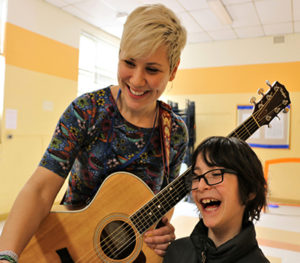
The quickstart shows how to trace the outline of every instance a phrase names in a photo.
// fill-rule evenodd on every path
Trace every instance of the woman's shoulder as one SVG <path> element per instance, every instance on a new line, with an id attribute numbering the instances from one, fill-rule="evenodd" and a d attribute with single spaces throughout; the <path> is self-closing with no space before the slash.
<path id="1" fill-rule="evenodd" d="M 86 99 L 93 99 L 97 101 L 98 99 L 102 98 L 109 99 L 113 98 L 111 90 L 111 86 L 110 86 L 103 88 L 87 92 L 82 94 L 75 99 L 75 101 L 78 101 Z"/>
<path id="2" fill-rule="evenodd" d="M 84 115 L 90 115 L 96 117 L 98 112 L 106 111 L 109 107 L 113 107 L 114 103 L 114 99 L 111 92 L 110 87 L 109 85 L 108 87 L 85 93 L 77 97 L 71 104 L 73 108 L 78 110 L 84 112 Z"/>

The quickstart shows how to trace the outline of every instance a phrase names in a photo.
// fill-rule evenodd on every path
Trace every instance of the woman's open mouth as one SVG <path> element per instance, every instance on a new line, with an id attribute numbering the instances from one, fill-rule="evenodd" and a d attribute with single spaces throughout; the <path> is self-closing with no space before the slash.
<path id="1" fill-rule="evenodd" d="M 149 92 L 150 91 L 139 91 L 135 90 L 127 85 L 129 91 L 132 95 L 141 97 L 142 96 Z"/>

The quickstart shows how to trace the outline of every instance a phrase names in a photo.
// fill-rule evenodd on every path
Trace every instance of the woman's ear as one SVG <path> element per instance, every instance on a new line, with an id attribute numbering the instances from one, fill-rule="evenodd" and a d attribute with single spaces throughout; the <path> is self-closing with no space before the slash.
<path id="1" fill-rule="evenodd" d="M 176 65 L 170 75 L 169 81 L 173 81 L 176 75 L 177 70 L 180 63 L 180 59 L 179 59 Z"/>

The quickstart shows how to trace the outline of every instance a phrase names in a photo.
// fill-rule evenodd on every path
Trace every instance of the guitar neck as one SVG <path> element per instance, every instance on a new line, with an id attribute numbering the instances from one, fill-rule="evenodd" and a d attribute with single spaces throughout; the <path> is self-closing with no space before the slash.
<path id="1" fill-rule="evenodd" d="M 172 208 L 181 200 L 184 198 L 189 191 L 189 188 L 187 182 L 188 174 L 190 173 L 191 167 L 189 167 L 183 174 L 179 176 L 169 184 L 140 209 L 136 212 L 130 217 L 131 221 L 133 222 L 140 234 L 144 233 L 147 230 L 155 223 L 159 220 Z"/>
<path id="2" fill-rule="evenodd" d="M 235 137 L 245 141 L 259 128 L 260 128 L 260 126 L 256 119 L 255 119 L 253 115 L 248 118 L 238 127 L 227 136 L 228 137 Z"/>

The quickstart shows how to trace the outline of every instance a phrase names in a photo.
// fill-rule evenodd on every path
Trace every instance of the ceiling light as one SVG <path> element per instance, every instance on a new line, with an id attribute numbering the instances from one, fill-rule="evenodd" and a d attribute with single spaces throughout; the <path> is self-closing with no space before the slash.
<path id="1" fill-rule="evenodd" d="M 233 21 L 230 15 L 224 5 L 222 1 L 220 0 L 207 0 L 207 2 L 209 6 L 214 13 L 217 17 L 222 23 L 223 24 L 232 24 Z"/>

